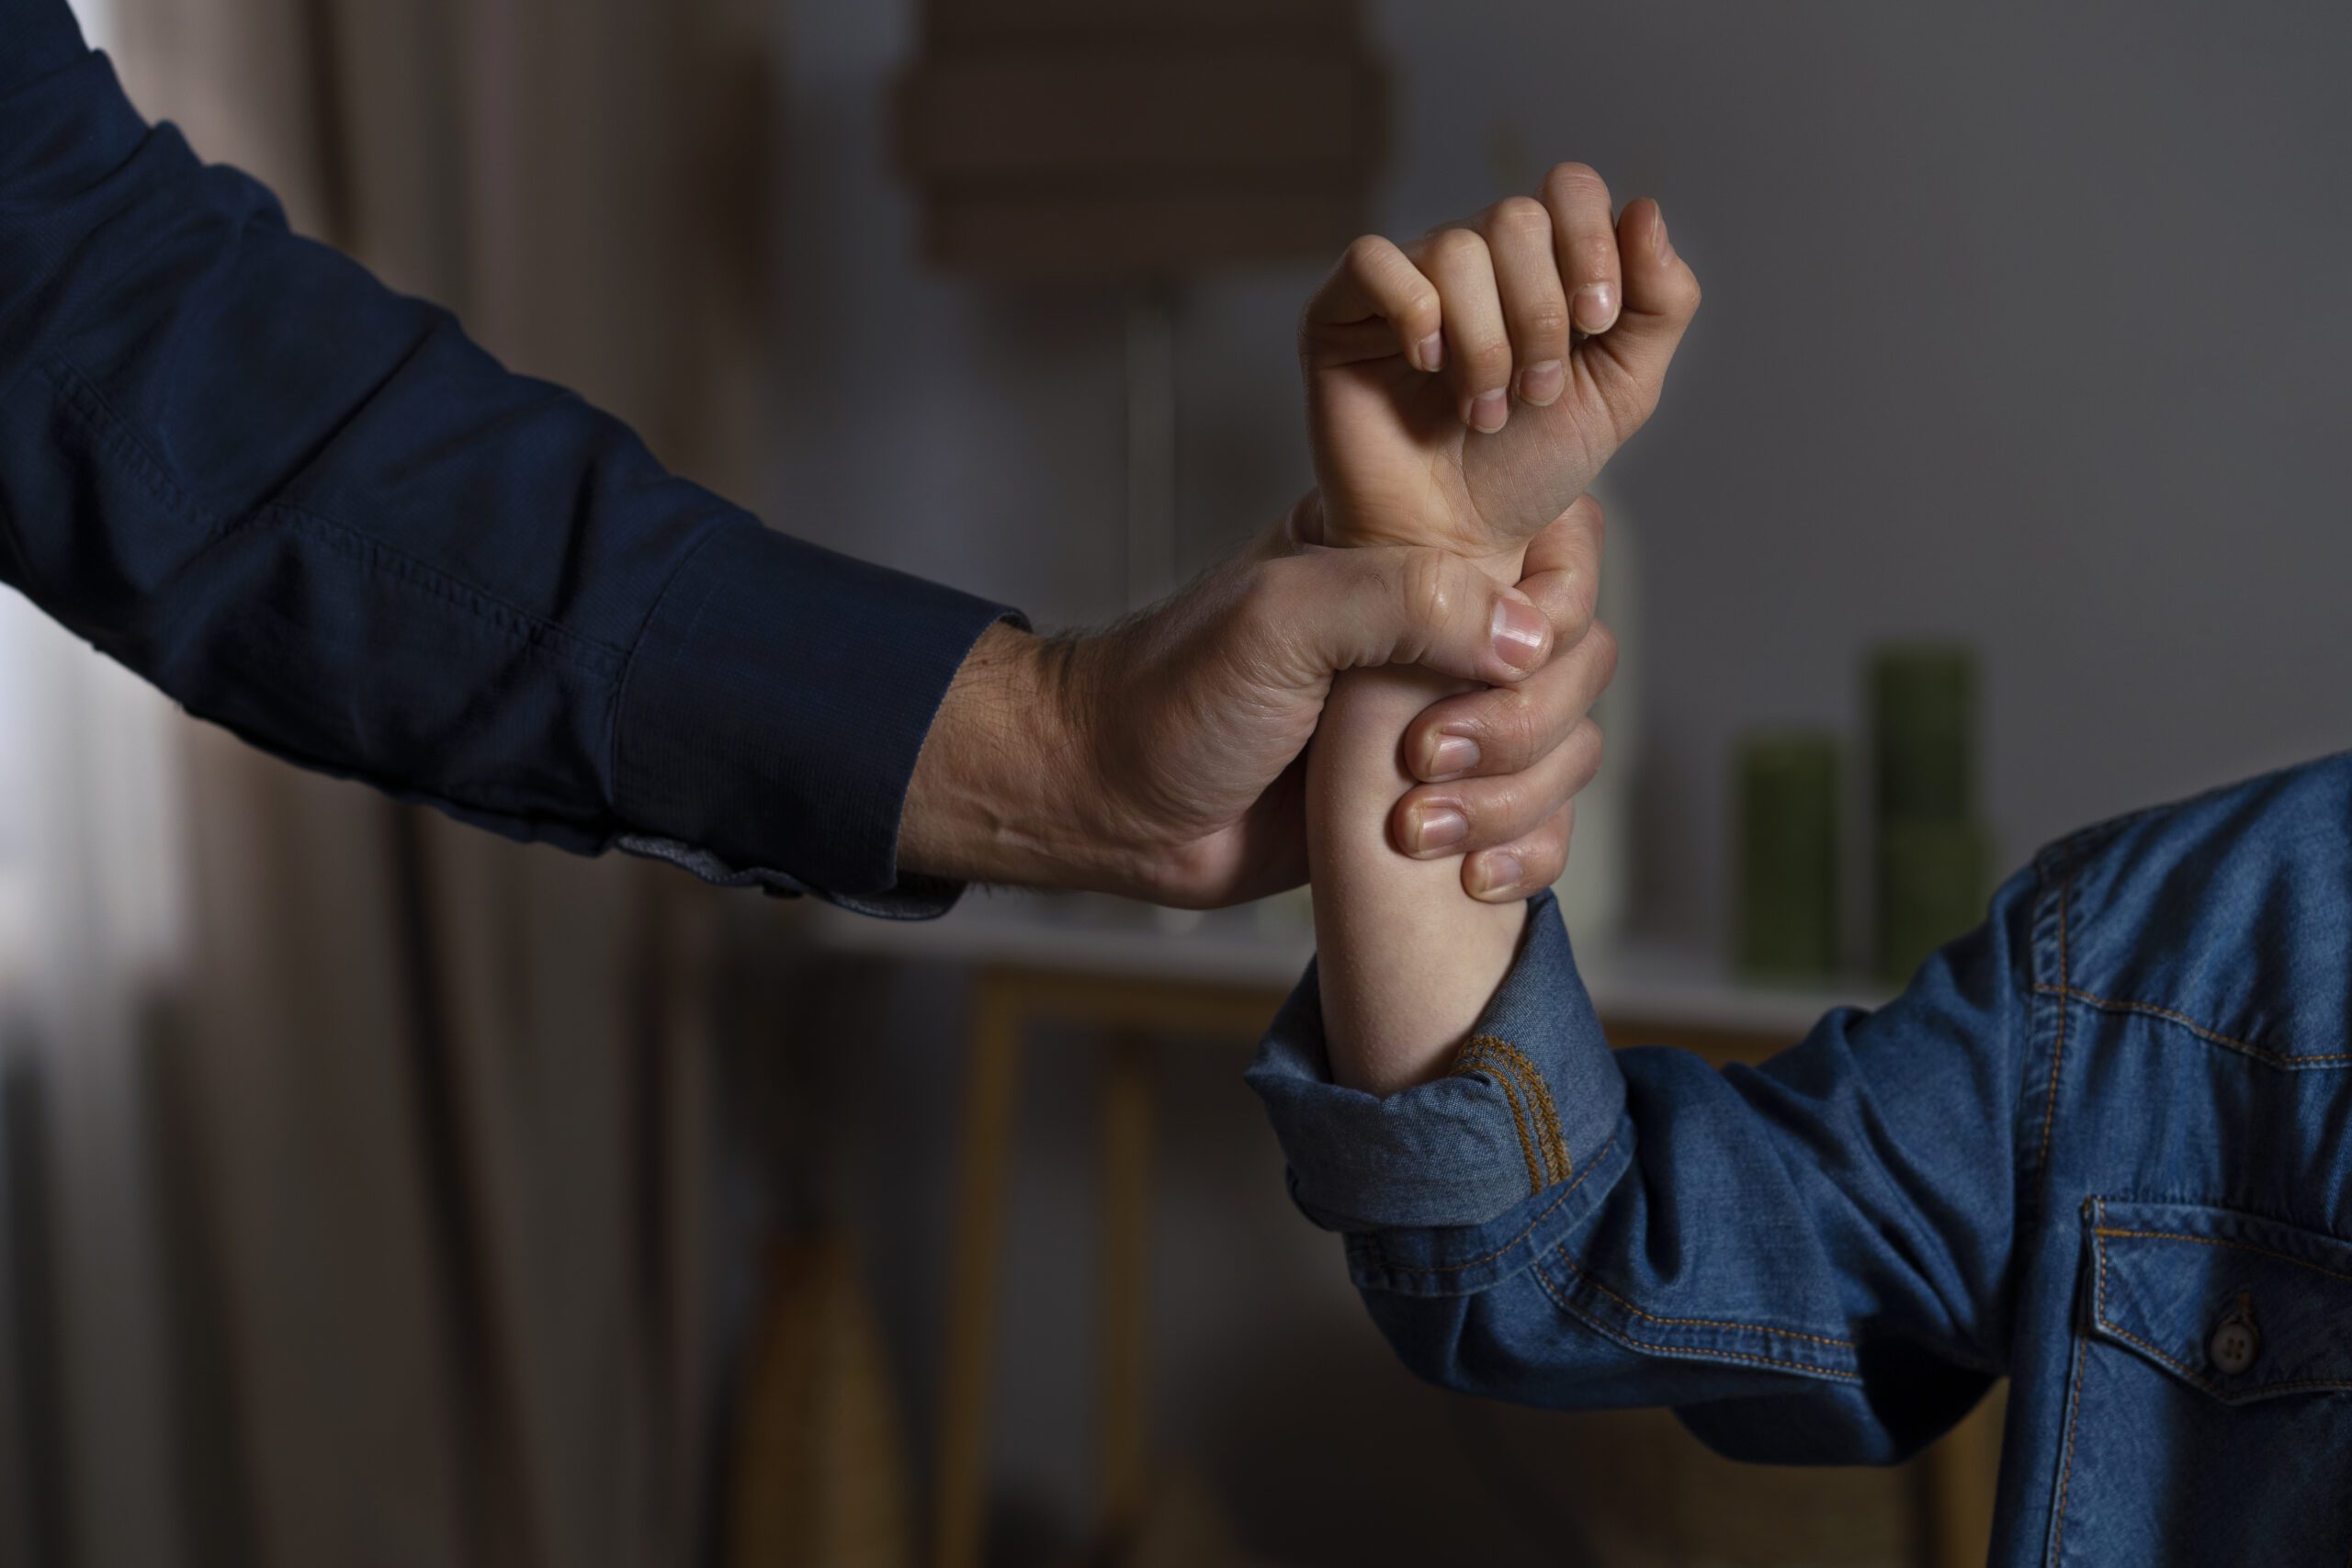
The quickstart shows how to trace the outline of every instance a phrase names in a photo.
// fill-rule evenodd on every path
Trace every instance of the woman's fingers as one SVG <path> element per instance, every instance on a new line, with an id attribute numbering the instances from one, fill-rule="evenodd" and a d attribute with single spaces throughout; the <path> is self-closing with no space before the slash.
<path id="1" fill-rule="evenodd" d="M 1541 185 L 1542 204 L 1549 213 L 1557 272 L 1568 294 L 1570 316 L 1577 329 L 1593 335 L 1610 331 L 1618 321 L 1624 299 L 1618 235 L 1608 186 L 1596 172 L 1583 164 L 1566 163 L 1553 167 Z"/>
<path id="2" fill-rule="evenodd" d="M 1471 428 L 1487 434 L 1500 429 L 1506 422 L 1512 360 L 1510 344 L 1502 316 L 1491 254 L 1485 239 L 1476 230 L 1450 226 L 1428 237 L 1418 248 L 1420 265 L 1436 286 L 1441 299 L 1446 346 L 1446 371 L 1454 386 L 1459 414 Z"/>
<path id="3" fill-rule="evenodd" d="M 1553 218 L 1545 206 L 1531 197 L 1519 197 L 1496 204 L 1480 222 L 1491 255 L 1499 304 L 1514 360 L 1513 389 L 1521 400 L 1534 406 L 1547 406 L 1559 397 L 1566 383 L 1566 365 L 1569 344 L 1568 308 L 1555 254 Z"/>
<path id="4" fill-rule="evenodd" d="M 1674 353 L 1702 302 L 1699 280 L 1672 247 L 1657 202 L 1643 197 L 1628 204 L 1617 225 L 1616 250 L 1624 269 L 1625 301 L 1622 317 L 1614 330 L 1582 345 L 1582 353 L 1620 442 L 1628 437 L 1654 412 Z"/>
<path id="5" fill-rule="evenodd" d="M 1311 367 L 1347 364 L 1400 354 L 1414 369 L 1433 373 L 1442 367 L 1443 353 L 1442 318 L 1438 289 L 1395 243 L 1381 236 L 1364 236 L 1352 243 L 1329 278 L 1310 300 L 1301 325 L 1302 351 Z"/>

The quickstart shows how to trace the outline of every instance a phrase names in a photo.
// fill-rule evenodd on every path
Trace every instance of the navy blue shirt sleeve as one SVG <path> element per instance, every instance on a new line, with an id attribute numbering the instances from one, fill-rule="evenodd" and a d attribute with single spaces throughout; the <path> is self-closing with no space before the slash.
<path id="1" fill-rule="evenodd" d="M 560 389 L 505 371 L 437 308 L 391 292 L 345 256 L 290 233 L 273 197 L 245 175 L 200 163 L 173 128 L 145 124 L 59 0 L 0 0 L 0 579 L 200 716 L 299 763 L 351 776 L 518 838 L 659 855 L 715 879 L 816 893 L 876 914 L 937 913 L 956 890 L 899 874 L 898 820 L 918 752 L 954 672 L 1002 606 L 839 556 L 770 530 L 738 507 L 664 470 L 628 428 Z"/>
<path id="2" fill-rule="evenodd" d="M 1446 1077 L 1382 1099 L 1331 1082 L 1312 970 L 1275 1022 L 1250 1071 L 1287 1156 L 1294 1197 L 1313 1220 L 1346 1234 L 1350 1271 L 1381 1328 L 1410 1367 L 1434 1382 L 1521 1403 L 1567 1407 L 1665 1404 L 1718 1450 L 1757 1461 L 1869 1462 L 1905 1458 L 1964 1415 L 1998 1376 L 2009 1353 L 2030 950 L 2039 942 L 2032 873 L 2005 887 L 1985 927 L 1932 958 L 1899 998 L 1875 1012 L 1841 1010 L 1767 1065 L 1718 1071 L 1686 1051 L 1611 1048 L 1584 989 L 1551 895 L 1534 900 L 1522 952 Z"/>

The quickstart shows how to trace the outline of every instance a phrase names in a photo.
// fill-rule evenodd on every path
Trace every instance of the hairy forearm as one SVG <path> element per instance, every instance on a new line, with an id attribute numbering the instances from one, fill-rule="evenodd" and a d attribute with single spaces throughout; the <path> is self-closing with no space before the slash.
<path id="1" fill-rule="evenodd" d="M 899 869 L 905 873 L 972 882 L 1060 886 L 1083 886 L 1089 847 L 1064 785 L 1080 765 L 1080 739 L 1069 689 L 1069 644 L 1001 623 L 982 633 L 942 702 L 909 785 L 900 822 Z"/>

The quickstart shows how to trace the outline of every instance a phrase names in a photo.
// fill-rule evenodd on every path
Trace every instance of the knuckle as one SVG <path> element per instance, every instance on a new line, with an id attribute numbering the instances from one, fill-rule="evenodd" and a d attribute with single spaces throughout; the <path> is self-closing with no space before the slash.
<path id="1" fill-rule="evenodd" d="M 1498 333 L 1477 333 L 1463 351 L 1465 368 L 1473 373 L 1472 378 L 1481 387 L 1500 386 L 1512 361 L 1511 348 L 1508 337 Z"/>
<path id="2" fill-rule="evenodd" d="M 1580 199 L 1598 193 L 1605 197 L 1608 188 L 1599 173 L 1588 164 L 1571 161 L 1555 164 L 1545 175 L 1542 187 L 1547 196 L 1555 200 Z"/>
<path id="3" fill-rule="evenodd" d="M 1485 239 L 1473 230 L 1461 227 L 1452 227 L 1437 231 L 1429 242 L 1429 252 L 1433 264 L 1444 267 L 1458 267 L 1485 260 L 1488 253 Z"/>
<path id="4" fill-rule="evenodd" d="M 1570 263 L 1579 280 L 1613 279 L 1619 271 L 1619 252 L 1613 236 L 1595 236 L 1578 242 L 1573 248 Z"/>
<path id="5" fill-rule="evenodd" d="M 1499 201 L 1489 209 L 1487 224 L 1491 231 L 1521 239 L 1547 237 L 1551 231 L 1553 220 L 1549 209 L 1532 197 L 1513 195 Z"/>
<path id="6" fill-rule="evenodd" d="M 1544 886 L 1556 881 L 1566 866 L 1567 844 L 1566 825 L 1555 817 L 1520 848 L 1519 854 L 1526 872 L 1526 886 Z"/>
<path id="7" fill-rule="evenodd" d="M 1529 307 L 1521 314 L 1520 330 L 1528 340 L 1534 343 L 1551 344 L 1566 338 L 1569 328 L 1569 320 L 1566 308 L 1555 296 Z"/>
<path id="8" fill-rule="evenodd" d="M 1358 237 L 1346 247 L 1341 260 L 1344 267 L 1360 275 L 1371 275 L 1385 270 L 1389 242 L 1380 235 L 1368 233 Z"/>
<path id="9" fill-rule="evenodd" d="M 1434 548 L 1417 548 L 1407 553 L 1400 564 L 1396 582 L 1399 604 L 1408 625 L 1431 632 L 1444 625 L 1453 611 L 1453 586 L 1447 557 Z"/>
<path id="10" fill-rule="evenodd" d="M 1617 636 L 1606 623 L 1596 619 L 1591 622 L 1585 634 L 1584 641 L 1590 645 L 1592 657 L 1595 660 L 1600 682 L 1604 685 L 1613 677 L 1620 655 L 1620 643 Z"/>
<path id="11" fill-rule="evenodd" d="M 1555 647 L 1565 650 L 1580 649 L 1591 632 L 1594 612 L 1593 596 L 1589 581 L 1584 574 L 1555 573 L 1559 581 L 1548 589 L 1542 603 L 1545 615 L 1554 626 Z M 1588 652 L 1577 657 L 1590 657 Z"/>
<path id="12" fill-rule="evenodd" d="M 1599 773 L 1605 751 L 1604 738 L 1601 729 L 1593 720 L 1588 718 L 1580 722 L 1570 740 L 1574 749 L 1573 760 L 1577 788 L 1581 789 Z"/>

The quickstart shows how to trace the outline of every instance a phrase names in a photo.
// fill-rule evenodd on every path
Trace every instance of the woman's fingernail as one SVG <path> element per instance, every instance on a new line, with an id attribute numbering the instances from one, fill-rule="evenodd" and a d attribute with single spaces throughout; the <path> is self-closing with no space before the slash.
<path id="1" fill-rule="evenodd" d="M 1426 761 L 1422 776 L 1426 782 L 1441 782 L 1464 773 L 1478 764 L 1481 753 L 1477 742 L 1466 737 L 1453 736 L 1439 739 L 1431 748 Z"/>
<path id="2" fill-rule="evenodd" d="M 1471 404 L 1469 423 L 1481 433 L 1491 434 L 1501 429 L 1507 420 L 1508 398 L 1504 389 L 1498 389 L 1479 394 Z"/>
<path id="3" fill-rule="evenodd" d="M 1442 368 L 1443 354 L 1442 333 L 1431 333 L 1419 342 L 1417 351 L 1419 368 L 1425 372 L 1433 373 Z"/>
<path id="4" fill-rule="evenodd" d="M 1654 253 L 1660 261 L 1671 260 L 1673 254 L 1668 237 L 1668 231 L 1661 209 L 1657 211 L 1657 219 L 1654 228 Z"/>
<path id="5" fill-rule="evenodd" d="M 1415 853 L 1424 855 L 1434 854 L 1462 843 L 1467 838 L 1468 825 L 1463 812 L 1449 807 L 1425 807 L 1415 809 L 1413 825 L 1413 849 Z"/>
<path id="6" fill-rule="evenodd" d="M 1490 626 L 1493 648 L 1498 659 L 1514 670 L 1529 672 L 1541 665 L 1549 624 L 1542 612 L 1531 603 L 1507 598 L 1498 600 Z"/>
<path id="7" fill-rule="evenodd" d="M 1589 333 L 1602 333 L 1614 324 L 1619 313 L 1617 288 L 1612 283 L 1601 282 L 1577 289 L 1571 307 L 1576 326 Z"/>
<path id="8" fill-rule="evenodd" d="M 1487 900 L 1498 900 L 1517 896 L 1523 869 L 1517 856 L 1506 851 L 1491 852 L 1477 858 L 1471 868 L 1471 886 L 1474 897 Z"/>
<path id="9" fill-rule="evenodd" d="M 1522 400 L 1533 406 L 1548 406 L 1559 397 L 1565 386 L 1565 371 L 1561 360 L 1545 360 L 1528 367 L 1521 374 L 1520 394 Z"/>

